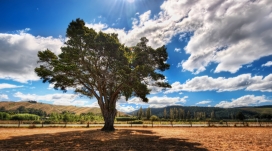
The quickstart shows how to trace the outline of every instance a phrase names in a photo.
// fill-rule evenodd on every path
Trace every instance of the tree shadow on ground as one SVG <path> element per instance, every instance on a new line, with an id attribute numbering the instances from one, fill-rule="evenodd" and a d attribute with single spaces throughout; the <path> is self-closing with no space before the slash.
<path id="1" fill-rule="evenodd" d="M 163 138 L 150 130 L 141 130 L 125 129 L 121 129 L 114 132 L 103 132 L 99 130 L 74 131 L 72 132 L 64 132 L 49 134 L 41 134 L 22 136 L 18 136 L 8 139 L 0 141 L 0 146 L 1 150 L 92 150 L 99 151 L 97 150 L 108 151 L 121 150 L 128 151 L 128 150 L 132 151 L 159 150 L 164 151 L 169 150 L 197 150 L 206 151 L 207 149 L 199 147 L 202 144 L 189 142 L 185 139 L 169 138 Z"/>

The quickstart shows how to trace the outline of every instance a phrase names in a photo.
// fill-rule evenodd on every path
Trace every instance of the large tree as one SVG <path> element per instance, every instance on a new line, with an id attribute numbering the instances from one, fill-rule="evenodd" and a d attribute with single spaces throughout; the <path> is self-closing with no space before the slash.
<path id="1" fill-rule="evenodd" d="M 97 100 L 104 118 L 105 124 L 102 130 L 107 131 L 114 131 L 114 120 L 117 113 L 116 106 L 116 102 L 121 96 L 125 96 L 126 100 L 131 97 L 139 97 L 144 102 L 148 102 L 148 98 L 146 97 L 151 91 L 147 86 L 156 86 L 166 88 L 171 86 L 166 82 L 164 82 L 165 76 L 161 73 L 169 68 L 169 64 L 166 63 L 168 56 L 165 46 L 154 49 L 147 45 L 148 39 L 143 37 L 137 45 L 132 47 L 127 47 L 120 43 L 116 33 L 109 34 L 101 32 L 97 32 L 92 29 L 85 26 L 85 22 L 79 18 L 69 24 L 66 32 L 67 40 L 61 49 L 62 51 L 58 56 L 48 49 L 44 51 L 39 51 L 38 54 L 40 66 L 35 69 L 35 71 L 40 78 L 45 82 L 53 83 L 55 89 L 66 91 L 68 87 L 74 87 L 76 92 L 91 98 L 95 97 Z"/>

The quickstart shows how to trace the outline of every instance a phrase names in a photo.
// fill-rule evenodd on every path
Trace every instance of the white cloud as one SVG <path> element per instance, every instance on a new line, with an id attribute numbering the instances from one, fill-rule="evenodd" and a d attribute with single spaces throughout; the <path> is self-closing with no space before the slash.
<path id="1" fill-rule="evenodd" d="M 208 3 L 205 1 L 189 1 L 185 2 L 169 1 L 165 2 L 166 4 L 171 3 L 174 5 L 180 3 L 184 3 L 178 6 L 173 10 L 190 10 L 187 16 L 180 24 L 181 28 L 187 28 L 193 30 L 194 34 L 191 38 L 185 50 L 185 51 L 192 56 L 182 64 L 183 68 L 189 71 L 197 73 L 204 71 L 211 62 L 219 63 L 214 72 L 227 71 L 233 73 L 237 72 L 242 66 L 242 65 L 250 63 L 262 57 L 267 56 L 272 54 L 271 48 L 272 32 L 270 26 L 272 23 L 272 19 L 271 10 L 272 4 L 270 0 L 254 1 L 226 1 L 222 0 L 220 1 L 213 1 Z M 237 56 L 242 56 L 238 58 Z"/>
<path id="2" fill-rule="evenodd" d="M 210 101 L 202 101 L 195 104 L 199 105 L 208 104 L 212 102 Z"/>
<path id="3" fill-rule="evenodd" d="M 149 100 L 148 103 L 142 102 L 141 99 L 136 97 L 129 100 L 127 101 L 129 102 L 123 102 L 125 101 L 118 102 L 121 104 L 129 104 L 142 105 L 146 105 L 150 107 L 156 108 L 163 107 L 171 105 L 180 105 L 185 104 L 188 98 L 188 96 L 185 96 L 181 98 L 182 97 L 173 97 L 163 96 L 161 97 L 155 96 L 151 97 L 148 97 Z"/>
<path id="4" fill-rule="evenodd" d="M 11 84 L 5 83 L 0 83 L 0 89 L 14 88 L 20 88 L 24 86 L 19 86 Z"/>
<path id="5" fill-rule="evenodd" d="M 41 101 L 52 102 L 52 104 L 61 105 L 78 105 L 79 102 L 82 106 L 82 102 L 84 101 L 77 99 L 78 95 L 65 93 L 48 94 L 44 95 L 28 94 L 24 94 L 20 92 L 16 92 L 13 96 L 17 98 L 20 98 L 20 101 L 26 101 L 30 100 Z"/>
<path id="6" fill-rule="evenodd" d="M 4 99 L 9 99 L 8 96 L 9 95 L 4 94 L 0 94 L 0 98 L 1 100 Z"/>
<path id="7" fill-rule="evenodd" d="M 100 24 L 92 24 L 91 27 L 97 28 L 96 26 L 100 27 L 99 29 L 110 33 L 115 32 L 119 34 L 120 41 L 128 46 L 135 45 L 140 37 L 146 37 L 150 40 L 149 43 L 152 47 L 157 47 L 169 43 L 174 36 L 180 34 L 180 39 L 183 40 L 190 36 L 188 44 L 185 48 L 186 53 L 191 55 L 188 59 L 182 63 L 183 69 L 196 73 L 199 73 L 203 71 L 213 62 L 218 64 L 214 72 L 227 71 L 233 73 L 237 72 L 243 65 L 248 64 L 265 56 L 272 55 L 271 46 L 272 48 L 272 30 L 270 26 L 272 23 L 272 17 L 271 10 L 272 4 L 270 0 L 254 1 L 249 1 L 245 0 L 241 1 L 230 1 L 224 0 L 207 2 L 199 0 L 181 1 L 167 0 L 160 6 L 161 10 L 156 16 L 151 16 L 151 12 L 149 10 L 133 19 L 133 26 L 131 30 L 127 31 L 120 29 L 106 28 L 107 25 L 99 23 Z M 240 55 L 239 59 L 236 58 Z"/>
<path id="8" fill-rule="evenodd" d="M 268 61 L 268 62 L 262 65 L 263 68 L 264 66 L 267 67 L 272 66 L 272 61 Z"/>
<path id="9" fill-rule="evenodd" d="M 54 83 L 49 83 L 48 88 L 46 89 L 50 90 L 54 90 Z M 66 90 L 70 90 L 74 91 L 76 89 L 72 87 L 67 87 Z M 77 85 L 77 88 L 80 88 L 81 86 L 82 85 Z"/>
<path id="10" fill-rule="evenodd" d="M 246 88 L 246 90 L 251 91 L 255 91 L 268 92 L 272 92 L 272 74 L 270 74 L 268 75 L 262 79 L 259 79 L 251 84 Z"/>
<path id="11" fill-rule="evenodd" d="M 35 74 L 34 69 L 37 65 L 38 58 L 37 55 L 38 51 L 42 51 L 48 48 L 52 51 L 58 54 L 60 53 L 60 48 L 63 44 L 63 39 L 59 38 L 34 36 L 25 32 L 30 29 L 25 30 L 19 31 L 15 34 L 10 34 L 0 33 L 0 67 L 1 65 L 0 72 L 0 79 L 8 79 L 16 81 L 23 83 L 26 83 L 31 80 L 39 80 L 40 78 Z"/>
<path id="12" fill-rule="evenodd" d="M 87 23 L 84 25 L 90 28 L 92 28 L 97 32 L 101 31 L 109 26 L 105 25 L 107 24 L 97 23 L 99 24 Z"/>
<path id="13" fill-rule="evenodd" d="M 117 102 L 116 105 L 116 109 L 119 111 L 127 113 L 130 112 L 137 110 L 137 107 L 134 108 L 131 104 L 132 103 L 129 103 L 125 101 L 125 97 L 121 97 Z M 97 100 L 94 100 L 93 103 L 89 104 L 91 105 L 86 105 L 84 106 L 91 107 L 95 107 L 100 108 L 98 102 L 97 104 Z"/>
<path id="14" fill-rule="evenodd" d="M 117 107 L 116 107 L 118 111 L 126 113 L 128 113 L 136 110 L 137 109 L 132 106 L 127 105 L 129 106 L 123 106 L 117 105 Z"/>
<path id="15" fill-rule="evenodd" d="M 189 80 L 187 80 L 183 85 L 179 82 L 174 82 L 171 86 L 173 87 L 164 92 L 166 93 L 164 94 L 185 91 L 189 91 L 193 92 L 204 91 L 215 91 L 219 92 L 228 91 L 234 91 L 238 90 L 245 89 L 249 91 L 257 91 L 268 92 L 272 92 L 272 85 L 271 87 L 272 79 L 272 74 L 269 74 L 269 75 L 265 77 L 261 76 L 251 76 L 251 74 L 243 74 L 236 77 L 230 78 L 226 78 L 222 77 L 214 78 L 206 76 L 194 77 L 193 79 Z"/>
<path id="16" fill-rule="evenodd" d="M 260 96 L 250 95 L 246 95 L 236 99 L 232 99 L 231 102 L 226 101 L 222 101 L 218 104 L 214 106 L 216 107 L 231 108 L 235 107 L 250 106 L 255 105 L 259 105 L 261 103 L 272 102 L 272 100 L 268 100 L 264 95 Z"/>
<path id="17" fill-rule="evenodd" d="M 174 51 L 177 52 L 181 52 L 181 49 L 179 48 L 175 48 Z"/>

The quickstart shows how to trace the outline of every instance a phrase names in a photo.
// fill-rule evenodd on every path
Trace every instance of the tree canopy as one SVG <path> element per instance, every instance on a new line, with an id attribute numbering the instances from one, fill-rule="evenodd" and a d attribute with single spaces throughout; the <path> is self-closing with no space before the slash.
<path id="1" fill-rule="evenodd" d="M 112 33 L 110 34 L 96 31 L 85 26 L 85 22 L 79 18 L 69 24 L 66 32 L 67 40 L 61 49 L 62 51 L 58 56 L 49 50 L 39 51 L 38 54 L 40 66 L 35 68 L 35 72 L 43 79 L 43 82 L 53 83 L 55 89 L 66 91 L 68 87 L 75 88 L 75 91 L 90 98 L 96 98 L 101 109 L 105 122 L 104 130 L 109 130 L 113 129 L 113 122 L 116 111 L 116 102 L 121 96 L 125 96 L 126 100 L 131 97 L 140 97 L 144 102 L 148 102 L 148 98 L 146 97 L 151 91 L 147 86 L 156 86 L 166 88 L 171 86 L 168 83 L 164 81 L 165 77 L 162 72 L 169 69 L 170 65 L 166 63 L 168 56 L 165 45 L 155 49 L 147 45 L 148 39 L 144 37 L 140 38 L 139 42 L 136 46 L 128 47 L 120 43 L 117 34 Z"/>

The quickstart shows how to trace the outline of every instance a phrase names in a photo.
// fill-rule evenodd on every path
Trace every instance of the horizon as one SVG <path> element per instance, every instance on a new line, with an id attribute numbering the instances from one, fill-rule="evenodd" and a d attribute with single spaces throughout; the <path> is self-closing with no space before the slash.
<path id="1" fill-rule="evenodd" d="M 246 106 L 257 106 L 272 105 L 272 43 L 272 31 L 270 26 L 272 22 L 272 4 L 269 0 L 257 1 L 237 1 L 229 2 L 225 0 L 218 2 L 193 1 L 195 2 L 170 0 L 117 0 L 109 1 L 103 0 L 91 2 L 87 0 L 78 2 L 70 0 L 64 2 L 46 1 L 13 1 L 0 1 L 0 12 L 2 20 L 0 27 L 0 100 L 11 100 L 15 102 L 33 100 L 47 104 L 80 106 L 85 107 L 99 107 L 95 98 L 82 97 L 76 94 L 70 89 L 65 93 L 54 89 L 52 84 L 43 83 L 34 71 L 38 60 L 37 53 L 48 48 L 56 54 L 61 52 L 60 48 L 66 40 L 66 30 L 70 22 L 79 18 L 84 20 L 86 26 L 95 30 L 110 33 L 117 33 L 120 41 L 127 46 L 134 46 L 141 37 L 147 37 L 150 46 L 154 48 L 166 45 L 169 58 L 166 62 L 171 65 L 169 70 L 163 72 L 172 88 L 164 90 L 160 88 L 150 86 L 151 93 L 148 97 L 150 103 L 145 103 L 135 97 L 130 98 L 127 103 L 122 96 L 117 102 L 117 110 L 124 112 L 131 112 L 141 108 L 162 108 L 166 106 L 190 106 L 211 107 L 230 108 Z"/>

